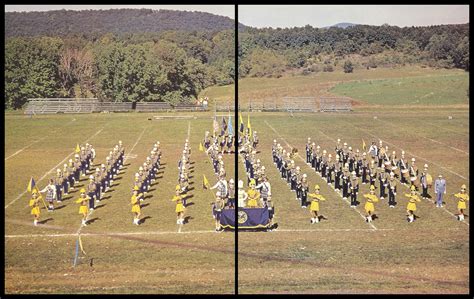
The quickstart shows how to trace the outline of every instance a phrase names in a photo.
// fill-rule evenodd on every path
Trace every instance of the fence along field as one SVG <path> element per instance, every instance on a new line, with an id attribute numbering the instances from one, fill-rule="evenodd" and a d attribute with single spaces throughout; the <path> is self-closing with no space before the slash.
<path id="1" fill-rule="evenodd" d="M 155 120 L 152 114 L 142 113 L 138 114 L 121 113 L 117 114 L 77 114 L 49 115 L 28 117 L 16 115 L 6 115 L 6 158 L 32 142 L 37 142 L 5 161 L 6 178 L 5 205 L 6 247 L 5 280 L 7 293 L 197 293 L 234 293 L 234 236 L 230 233 L 215 234 L 210 206 L 212 195 L 201 187 L 202 174 L 206 175 L 211 183 L 215 182 L 212 167 L 208 164 L 204 153 L 198 151 L 198 146 L 204 135 L 212 126 L 212 115 L 208 113 L 199 113 L 196 118 Z M 34 177 L 40 187 L 44 187 L 46 180 L 56 170 L 55 166 L 72 152 L 76 144 L 87 141 L 95 147 L 97 154 L 95 163 L 101 163 L 110 149 L 120 140 L 124 143 L 127 160 L 125 168 L 90 218 L 92 223 L 80 230 L 85 253 L 76 268 L 72 267 L 77 234 L 81 221 L 76 202 L 79 187 L 69 194 L 53 214 L 42 210 L 41 219 L 47 222 L 34 228 L 27 201 L 29 197 L 25 193 L 9 205 L 16 198 L 25 191 L 30 177 Z M 129 202 L 134 174 L 149 153 L 151 147 L 158 139 L 161 143 L 163 153 L 160 173 L 142 208 L 144 223 L 139 226 L 133 225 Z M 192 197 L 187 201 L 192 202 L 185 215 L 190 217 L 181 234 L 177 233 L 175 205 L 171 200 L 178 175 L 177 161 L 188 132 L 192 149 L 191 162 L 193 167 L 190 179 Z M 233 157 L 225 155 L 226 168 L 233 169 Z M 87 180 L 82 177 L 81 186 Z"/>

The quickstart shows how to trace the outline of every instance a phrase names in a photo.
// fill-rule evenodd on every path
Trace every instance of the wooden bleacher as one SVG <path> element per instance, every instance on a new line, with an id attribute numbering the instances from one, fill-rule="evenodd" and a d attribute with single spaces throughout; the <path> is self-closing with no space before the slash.
<path id="1" fill-rule="evenodd" d="M 136 111 L 139 112 L 145 112 L 164 111 L 169 111 L 173 110 L 173 108 L 169 103 L 163 102 L 137 102 L 136 105 Z"/>

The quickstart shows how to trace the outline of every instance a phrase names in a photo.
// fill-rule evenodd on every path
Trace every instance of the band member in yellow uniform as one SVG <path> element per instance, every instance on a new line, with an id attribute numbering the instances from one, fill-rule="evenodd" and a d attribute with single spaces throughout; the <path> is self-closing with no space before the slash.
<path id="1" fill-rule="evenodd" d="M 179 185 L 176 185 L 176 194 L 173 196 L 172 201 L 176 201 L 176 206 L 175 211 L 177 214 L 177 224 L 184 224 L 184 213 L 185 209 L 182 201 L 183 197 L 181 194 L 181 189 Z"/>
<path id="2" fill-rule="evenodd" d="M 250 208 L 256 208 L 258 207 L 258 203 L 260 200 L 260 193 L 256 188 L 256 184 L 254 179 L 251 179 L 250 182 L 249 187 L 250 187 L 247 192 L 248 196 L 247 207 Z"/>
<path id="3" fill-rule="evenodd" d="M 34 215 L 34 225 L 37 226 L 39 218 L 40 218 L 40 208 L 39 204 L 40 196 L 38 196 L 38 194 L 37 190 L 33 190 L 32 193 L 32 199 L 30 199 L 29 204 L 29 205 L 31 208 L 31 215 Z"/>
<path id="4" fill-rule="evenodd" d="M 407 206 L 407 210 L 408 216 L 407 221 L 409 222 L 413 222 L 415 219 L 414 211 L 416 211 L 416 202 L 420 202 L 421 200 L 418 196 L 416 192 L 416 188 L 413 184 L 410 188 L 411 192 L 410 194 L 405 194 L 405 196 L 409 198 L 409 202 Z"/>
<path id="5" fill-rule="evenodd" d="M 309 193 L 308 195 L 310 203 L 311 202 L 310 206 L 311 220 L 310 219 L 311 224 L 317 223 L 319 222 L 319 218 L 318 214 L 319 210 L 319 202 L 321 201 L 325 201 L 325 199 L 320 193 L 320 189 L 319 185 L 315 185 L 315 193 Z"/>
<path id="6" fill-rule="evenodd" d="M 76 201 L 76 203 L 82 204 L 81 205 L 79 209 L 79 214 L 83 214 L 82 225 L 85 226 L 87 225 L 86 221 L 88 214 L 89 210 L 88 206 L 89 202 L 89 198 L 86 194 L 86 191 L 83 187 L 80 191 L 80 196 Z"/>
<path id="7" fill-rule="evenodd" d="M 143 193 L 139 193 L 139 188 L 138 186 L 134 186 L 132 198 L 131 196 L 131 203 L 132 207 L 131 212 L 133 213 L 134 217 L 133 224 L 139 225 L 140 223 L 140 217 L 141 213 L 140 200 L 143 195 Z"/>
<path id="8" fill-rule="evenodd" d="M 466 202 L 469 201 L 469 196 L 466 191 L 466 186 L 464 183 L 461 187 L 461 192 L 453 195 L 460 200 L 458 200 L 458 203 L 457 207 L 459 212 L 459 213 L 457 217 L 459 221 L 463 221 L 464 219 L 464 211 L 466 208 Z"/>
<path id="9" fill-rule="evenodd" d="M 371 185 L 369 194 L 364 194 L 364 196 L 367 200 L 364 208 L 367 214 L 366 218 L 366 222 L 372 222 L 372 214 L 373 216 L 375 210 L 374 203 L 378 202 L 379 200 L 375 194 L 375 186 Z"/>

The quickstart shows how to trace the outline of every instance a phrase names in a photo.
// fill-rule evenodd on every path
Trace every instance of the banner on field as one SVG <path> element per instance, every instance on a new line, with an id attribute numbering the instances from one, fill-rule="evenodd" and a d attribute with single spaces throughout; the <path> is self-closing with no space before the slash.
<path id="1" fill-rule="evenodd" d="M 267 208 L 239 208 L 237 214 L 238 212 L 237 224 L 240 230 L 241 229 L 267 228 L 269 225 L 269 214 Z M 222 211 L 220 222 L 221 226 L 225 228 L 230 228 L 235 229 L 235 209 L 227 209 Z"/>

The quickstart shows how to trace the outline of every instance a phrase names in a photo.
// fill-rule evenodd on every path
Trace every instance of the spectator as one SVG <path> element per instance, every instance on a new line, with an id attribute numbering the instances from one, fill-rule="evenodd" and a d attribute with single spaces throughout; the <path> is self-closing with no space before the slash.
<path id="1" fill-rule="evenodd" d="M 446 194 L 446 183 L 445 179 L 443 179 L 441 174 L 440 174 L 435 182 L 435 186 L 436 202 L 436 207 L 443 207 L 442 202 L 443 204 L 443 198 L 442 200 L 443 194 Z"/>
<path id="2" fill-rule="evenodd" d="M 208 97 L 205 97 L 202 103 L 204 109 L 207 109 L 208 107 Z"/>

